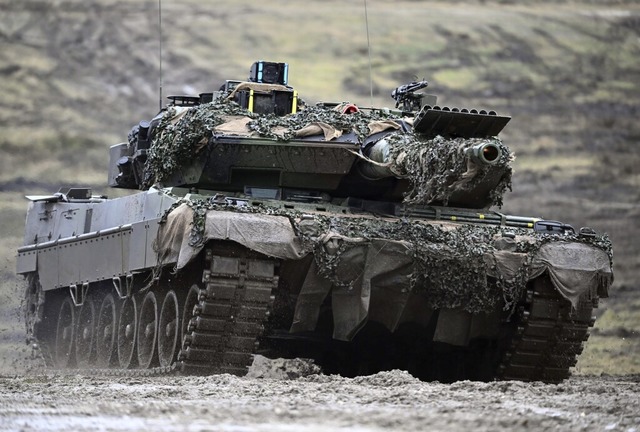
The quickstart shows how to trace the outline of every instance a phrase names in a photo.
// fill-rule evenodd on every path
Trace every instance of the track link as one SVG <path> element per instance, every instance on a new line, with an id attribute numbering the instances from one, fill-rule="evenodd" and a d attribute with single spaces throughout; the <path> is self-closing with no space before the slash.
<path id="1" fill-rule="evenodd" d="M 498 378 L 506 380 L 537 381 L 557 383 L 569 377 L 571 368 L 576 364 L 578 355 L 582 352 L 584 343 L 589 337 L 589 328 L 593 326 L 595 319 L 591 316 L 596 301 L 582 296 L 576 309 L 572 310 L 571 303 L 559 295 L 548 278 L 542 278 L 535 281 L 528 289 L 524 303 L 517 311 L 518 325 L 509 347 L 498 370 Z"/>
<path id="2" fill-rule="evenodd" d="M 203 271 L 203 284 L 205 288 L 200 290 L 197 303 L 193 310 L 178 358 L 178 370 L 185 374 L 204 374 L 225 373 L 244 375 L 252 361 L 252 356 L 258 345 L 258 338 L 264 333 L 263 321 L 268 317 L 274 298 L 271 293 L 278 283 L 276 272 L 277 262 L 263 259 L 252 259 L 244 257 L 233 257 L 215 256 L 208 250 L 206 256 L 210 269 Z"/>

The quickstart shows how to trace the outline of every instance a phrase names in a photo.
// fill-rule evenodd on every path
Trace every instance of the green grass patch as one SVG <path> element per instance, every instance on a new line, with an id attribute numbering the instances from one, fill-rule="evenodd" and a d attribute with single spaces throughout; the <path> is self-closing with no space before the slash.
<path id="1" fill-rule="evenodd" d="M 597 161 L 595 158 L 587 155 L 547 155 L 541 156 L 528 155 L 524 156 L 518 156 L 513 164 L 516 171 L 531 171 L 540 173 L 553 172 L 554 178 L 563 179 L 573 177 L 591 172 Z"/>
<path id="2" fill-rule="evenodd" d="M 640 299 L 635 299 L 628 302 L 624 305 L 625 309 L 617 309 L 609 308 L 604 312 L 602 316 L 598 318 L 596 327 L 601 331 L 609 332 L 620 328 L 625 329 L 631 332 L 636 332 L 640 339 Z"/>
<path id="3" fill-rule="evenodd" d="M 473 87 L 477 82 L 477 75 L 472 69 L 466 68 L 455 69 L 441 70 L 433 74 L 434 81 L 443 87 L 446 87 L 455 90 L 468 89 Z"/>
<path id="4" fill-rule="evenodd" d="M 575 368 L 575 372 L 579 374 L 599 374 L 603 373 L 614 374 L 636 374 L 640 373 L 640 337 L 631 338 L 604 336 L 593 334 L 588 340 Z"/>

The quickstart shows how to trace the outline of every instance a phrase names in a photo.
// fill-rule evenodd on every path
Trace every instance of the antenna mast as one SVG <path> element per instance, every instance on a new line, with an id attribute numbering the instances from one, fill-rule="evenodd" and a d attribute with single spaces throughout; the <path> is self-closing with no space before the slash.
<path id="1" fill-rule="evenodd" d="M 367 12 L 367 0 L 364 0 L 365 18 L 366 25 L 367 45 L 368 49 L 369 71 L 370 95 L 370 106 L 373 107 L 373 94 L 372 73 L 371 50 L 369 35 L 368 13 Z"/>
<path id="2" fill-rule="evenodd" d="M 163 85 L 162 64 L 162 42 L 163 44 L 162 35 L 162 12 L 161 0 L 158 0 L 158 17 L 159 39 L 159 110 L 162 110 L 163 105 L 162 102 Z"/>

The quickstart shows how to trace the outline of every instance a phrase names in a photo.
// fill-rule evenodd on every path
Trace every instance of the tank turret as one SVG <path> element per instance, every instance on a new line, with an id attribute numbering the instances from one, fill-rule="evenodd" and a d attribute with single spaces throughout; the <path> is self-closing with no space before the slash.
<path id="1" fill-rule="evenodd" d="M 309 193 L 326 193 L 335 198 L 347 197 L 401 201 L 403 197 L 412 196 L 412 203 L 432 204 L 437 203 L 472 208 L 484 208 L 500 202 L 500 196 L 511 180 L 510 151 L 495 137 L 510 119 L 490 112 L 421 106 L 422 97 L 414 92 L 427 86 L 426 81 L 404 85 L 392 92 L 399 108 L 413 108 L 418 111 L 360 108 L 350 103 L 324 104 L 308 107 L 298 100 L 297 92 L 286 85 L 288 68 L 284 63 L 255 62 L 247 82 L 228 80 L 219 92 L 202 94 L 198 97 L 171 97 L 172 104 L 149 122 L 143 121 L 131 131 L 128 142 L 111 147 L 110 186 L 145 189 L 157 183 L 162 185 L 224 190 L 236 193 L 244 193 L 255 188 L 268 189 L 281 196 L 291 189 L 305 190 Z"/>

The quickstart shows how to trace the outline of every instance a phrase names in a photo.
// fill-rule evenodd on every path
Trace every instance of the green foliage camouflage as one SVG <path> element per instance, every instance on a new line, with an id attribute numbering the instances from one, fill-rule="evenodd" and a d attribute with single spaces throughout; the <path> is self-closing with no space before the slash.
<path id="1" fill-rule="evenodd" d="M 349 114 L 343 114 L 330 106 L 316 105 L 306 107 L 297 113 L 280 117 L 272 115 L 257 116 L 248 125 L 249 129 L 264 137 L 286 141 L 294 138 L 297 131 L 312 123 L 325 123 L 345 133 L 352 131 L 355 132 L 361 143 L 370 133 L 369 124 L 374 121 L 386 120 L 393 117 L 390 112 L 382 110 L 360 111 Z M 285 128 L 283 133 L 274 133 L 275 128 Z"/>
<path id="2" fill-rule="evenodd" d="M 389 158 L 392 162 L 392 170 L 399 176 L 411 180 L 412 188 L 403 200 L 407 204 L 430 204 L 436 202 L 446 206 L 452 194 L 458 191 L 472 190 L 489 176 L 499 170 L 503 173 L 497 185 L 490 193 L 489 200 L 491 205 L 501 206 L 504 192 L 511 189 L 512 168 L 510 164 L 514 156 L 499 138 L 464 138 L 446 139 L 440 136 L 425 141 L 419 134 L 395 132 L 384 138 L 392 145 Z M 472 161 L 465 153 L 471 146 L 489 143 L 496 145 L 502 151 L 496 164 L 482 166 Z"/>
<path id="3" fill-rule="evenodd" d="M 530 264 L 542 245 L 551 242 L 579 242 L 589 244 L 606 252 L 612 264 L 613 259 L 611 242 L 606 235 L 593 237 L 539 233 L 531 230 L 506 227 L 462 224 L 452 229 L 424 221 L 404 219 L 392 220 L 365 218 L 348 218 L 336 216 L 313 215 L 314 230 L 301 229 L 301 221 L 305 220 L 308 227 L 309 215 L 296 211 L 262 205 L 242 206 L 226 204 L 210 199 L 189 200 L 184 198 L 165 213 L 164 218 L 176 207 L 185 202 L 194 210 L 190 239 L 190 246 L 201 246 L 205 240 L 204 233 L 206 214 L 211 211 L 229 211 L 281 216 L 288 218 L 294 229 L 305 245 L 305 249 L 313 253 L 320 274 L 329 280 L 337 287 L 349 287 L 355 280 L 345 281 L 338 278 L 336 272 L 347 251 L 355 245 L 344 241 L 330 251 L 322 243 L 322 234 L 330 232 L 350 238 L 363 240 L 382 239 L 408 242 L 413 261 L 411 289 L 418 287 L 434 308 L 461 308 L 471 313 L 488 312 L 501 302 L 506 310 L 512 310 L 521 296 L 529 279 Z M 496 239 L 515 236 L 517 240 L 513 251 L 527 255 L 514 278 L 507 279 L 498 273 L 498 277 L 488 277 L 486 256 L 493 256 L 500 248 L 496 246 Z"/>
<path id="4" fill-rule="evenodd" d="M 161 182 L 169 178 L 182 167 L 190 164 L 197 153 L 207 145 L 215 127 L 225 122 L 225 117 L 232 115 L 243 115 L 249 117 L 256 115 L 234 103 L 225 101 L 222 97 L 218 97 L 212 102 L 185 109 L 183 115 L 176 120 L 177 116 L 181 114 L 175 106 L 167 109 L 156 128 L 151 147 L 148 153 L 148 157 L 145 168 L 145 179 L 148 187 L 157 182 Z"/>
<path id="5" fill-rule="evenodd" d="M 297 113 L 282 117 L 273 115 L 258 115 L 242 108 L 234 102 L 226 100 L 222 95 L 211 102 L 186 109 L 183 115 L 176 120 L 179 110 L 172 106 L 165 112 L 156 129 L 146 164 L 147 187 L 156 182 L 161 182 L 169 178 L 182 167 L 191 163 L 200 150 L 207 145 L 215 127 L 221 125 L 228 116 L 245 116 L 252 119 L 247 126 L 250 132 L 254 132 L 261 137 L 287 142 L 295 136 L 295 132 L 313 122 L 324 122 L 344 132 L 353 130 L 362 140 L 369 134 L 368 125 L 371 121 L 386 119 L 389 115 L 378 111 L 366 113 L 361 111 L 348 115 L 344 115 L 333 109 L 321 105 L 308 107 Z M 280 128 L 276 134 L 276 128 Z"/>
<path id="6" fill-rule="evenodd" d="M 146 165 L 146 186 L 169 179 L 178 170 L 191 163 L 198 153 L 209 143 L 215 127 L 225 122 L 229 116 L 245 116 L 251 119 L 246 126 L 250 132 L 267 139 L 287 142 L 296 136 L 296 132 L 313 123 L 325 123 L 344 133 L 353 131 L 362 143 L 371 134 L 370 127 L 371 122 L 387 120 L 395 117 L 387 110 L 360 111 L 349 114 L 343 114 L 332 107 L 321 105 L 306 107 L 297 113 L 285 116 L 257 115 L 246 110 L 220 96 L 212 102 L 186 109 L 181 114 L 174 108 L 169 108 L 160 121 L 156 129 Z M 497 185 L 490 193 L 489 205 L 502 205 L 502 195 L 511 185 L 511 161 L 514 157 L 498 138 L 445 139 L 439 136 L 429 140 L 417 133 L 396 131 L 384 136 L 391 146 L 389 162 L 392 170 L 397 176 L 411 180 L 412 188 L 405 198 L 406 204 L 428 204 L 436 202 L 446 205 L 451 195 L 457 191 L 471 190 L 499 168 L 505 172 Z M 501 149 L 501 158 L 495 166 L 478 166 L 465 155 L 465 150 L 471 146 L 491 141 Z"/>

